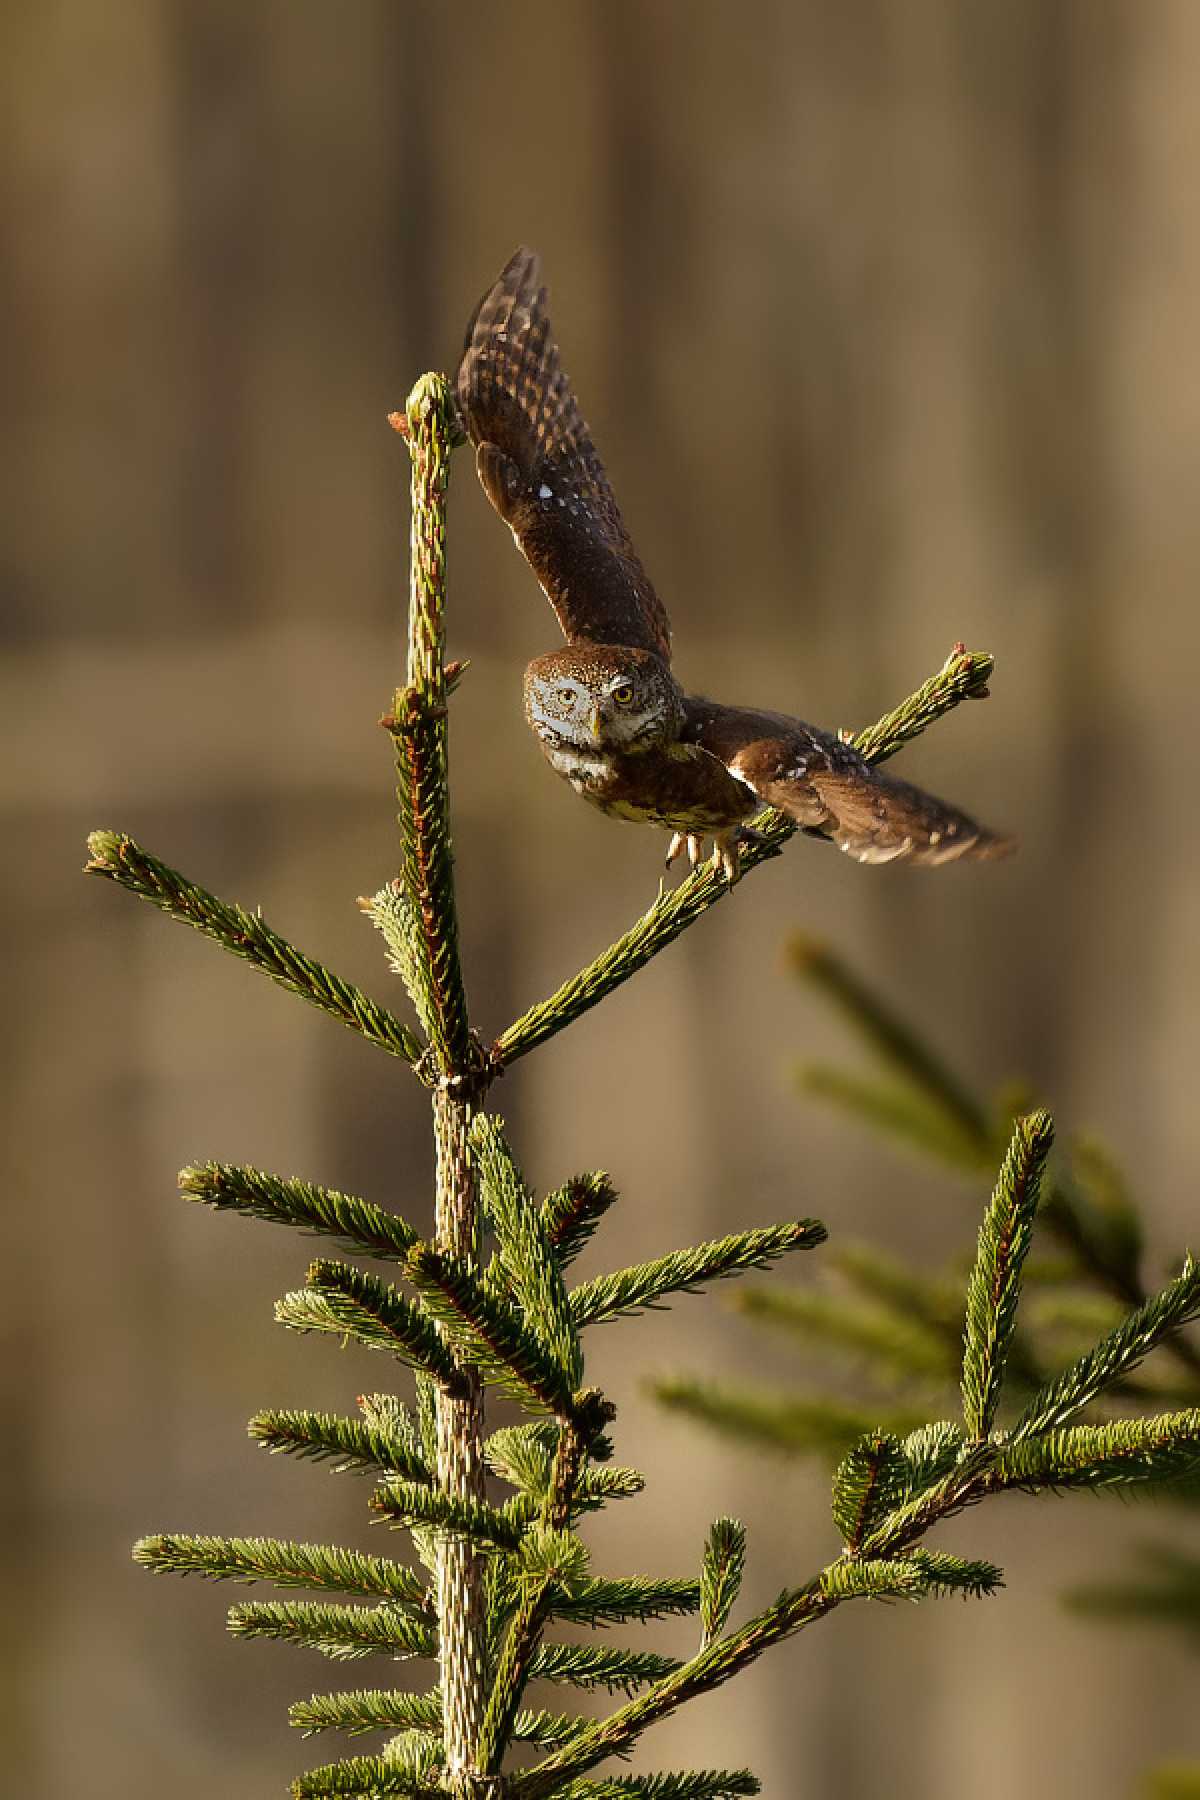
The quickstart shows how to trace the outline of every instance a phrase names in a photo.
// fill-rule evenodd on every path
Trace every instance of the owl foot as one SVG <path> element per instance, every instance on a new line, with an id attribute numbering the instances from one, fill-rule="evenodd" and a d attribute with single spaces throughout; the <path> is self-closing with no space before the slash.
<path id="1" fill-rule="evenodd" d="M 732 887 L 740 878 L 739 845 L 753 845 L 763 841 L 762 834 L 744 825 L 736 825 L 714 834 L 714 849 L 712 861 Z M 667 869 L 686 851 L 691 868 L 697 869 L 704 859 L 705 833 L 675 832 L 671 838 L 666 858 Z"/>
<path id="2" fill-rule="evenodd" d="M 672 835 L 665 861 L 668 870 L 686 848 L 689 862 L 693 869 L 698 866 L 703 857 L 704 838 L 702 834 L 677 832 Z"/>
<path id="3" fill-rule="evenodd" d="M 763 833 L 745 824 L 740 824 L 716 834 L 714 859 L 732 887 L 740 878 L 741 872 L 739 856 L 739 846 L 750 848 L 764 844 L 767 840 Z"/>
<path id="4" fill-rule="evenodd" d="M 737 883 L 741 875 L 738 847 L 743 838 L 743 833 L 738 826 L 715 834 L 713 861 L 725 877 L 731 887 Z"/>

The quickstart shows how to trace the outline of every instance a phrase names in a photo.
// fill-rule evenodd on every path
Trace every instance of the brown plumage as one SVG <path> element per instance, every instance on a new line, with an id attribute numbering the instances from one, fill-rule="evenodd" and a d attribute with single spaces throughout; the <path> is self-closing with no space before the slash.
<path id="1" fill-rule="evenodd" d="M 674 832 L 668 862 L 686 846 L 693 863 L 711 832 L 728 878 L 738 878 L 737 844 L 750 814 L 767 803 L 861 861 L 930 864 L 1003 855 L 1012 844 L 921 789 L 878 772 L 841 739 L 788 716 L 686 696 L 671 671 L 670 622 L 624 527 L 604 469 L 560 363 L 535 253 L 520 248 L 482 299 L 470 324 L 457 381 L 457 399 L 485 493 L 512 532 L 555 612 L 570 648 L 535 659 L 525 673 L 526 714 L 549 762 L 582 796 L 612 815 L 660 824 Z"/>
<path id="2" fill-rule="evenodd" d="M 476 453 L 479 478 L 496 511 L 508 524 L 554 608 L 567 641 L 601 642 L 645 648 L 670 661 L 670 630 L 667 617 L 626 532 L 603 467 L 560 361 L 546 311 L 547 291 L 539 285 L 539 260 L 533 252 L 520 248 L 482 300 L 468 328 L 466 348 L 458 380 L 458 400 Z"/>

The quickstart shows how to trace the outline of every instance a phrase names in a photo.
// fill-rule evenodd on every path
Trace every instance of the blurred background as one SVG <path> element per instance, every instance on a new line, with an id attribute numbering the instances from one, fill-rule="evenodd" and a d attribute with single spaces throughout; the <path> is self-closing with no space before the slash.
<path id="1" fill-rule="evenodd" d="M 842 726 L 868 723 L 939 666 L 956 638 L 997 655 L 993 697 L 946 720 L 896 767 L 1023 840 L 1011 863 L 930 873 L 867 868 L 799 841 L 598 1012 L 516 1067 L 494 1093 L 532 1182 L 607 1166 L 626 1199 L 589 1254 L 588 1271 L 741 1225 L 812 1212 L 843 1233 L 937 1260 L 972 1237 L 983 1193 L 911 1167 L 794 1094 L 789 1062 L 842 1048 L 837 1025 L 783 972 L 782 941 L 797 926 L 830 938 L 979 1085 L 1026 1074 L 1070 1130 L 1099 1126 L 1146 1201 L 1154 1276 L 1164 1272 L 1195 1219 L 1200 871 L 1195 716 L 1199 565 L 1200 9 L 1188 0 L 795 0 L 788 6 L 283 1 L 59 0 L 0 11 L 5 434 L 2 700 L 10 1216 L 3 1320 L 6 1767 L 22 1795 L 260 1796 L 338 1748 L 300 1742 L 284 1717 L 288 1699 L 388 1676 L 224 1636 L 229 1589 L 149 1582 L 127 1549 L 147 1529 L 262 1532 L 383 1547 L 365 1527 L 365 1486 L 260 1452 L 242 1422 L 264 1404 L 344 1408 L 387 1373 L 362 1351 L 280 1331 L 270 1305 L 303 1275 L 307 1241 L 182 1204 L 174 1172 L 191 1159 L 250 1161 L 430 1216 L 427 1110 L 402 1068 L 129 897 L 79 875 L 88 828 L 116 826 L 400 1008 L 378 941 L 354 905 L 395 867 L 389 743 L 376 724 L 402 666 L 408 459 L 384 421 L 425 367 L 452 367 L 472 305 L 520 240 L 542 250 L 561 344 L 636 541 L 674 617 L 679 672 L 691 686 Z M 646 1739 L 637 1766 L 752 1763 L 776 1796 L 1127 1795 L 1148 1760 L 1200 1753 L 1193 1666 L 1167 1635 L 1107 1632 L 1060 1611 L 1055 1589 L 1108 1568 L 1156 1521 L 1088 1499 L 1003 1502 L 971 1515 L 945 1540 L 1006 1565 L 1010 1586 L 987 1604 L 849 1608 Z M 473 659 L 453 709 L 454 796 L 466 963 L 476 1023 L 491 1034 L 621 931 L 656 892 L 662 843 L 583 807 L 548 773 L 520 717 L 522 665 L 558 641 L 553 618 L 461 458 L 451 496 L 452 654 Z M 737 1511 L 749 1524 L 751 1604 L 835 1553 L 823 1478 L 743 1456 L 656 1412 L 640 1385 L 649 1370 L 764 1375 L 764 1343 L 715 1293 L 597 1338 L 593 1372 L 620 1404 L 618 1451 L 652 1479 L 596 1536 L 607 1569 L 690 1573 L 712 1516 Z"/>

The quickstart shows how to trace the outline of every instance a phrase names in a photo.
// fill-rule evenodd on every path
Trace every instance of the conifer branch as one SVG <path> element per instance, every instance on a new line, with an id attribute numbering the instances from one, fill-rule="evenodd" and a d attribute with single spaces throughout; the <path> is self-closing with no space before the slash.
<path id="1" fill-rule="evenodd" d="M 892 1509 L 862 1541 L 861 1553 L 839 1559 L 803 1588 L 791 1589 L 746 1625 L 704 1647 L 696 1656 L 530 1771 L 514 1776 L 509 1789 L 514 1800 L 536 1800 L 559 1792 L 562 1780 L 584 1775 L 607 1757 L 627 1751 L 649 1726 L 698 1693 L 710 1691 L 756 1659 L 770 1645 L 796 1633 L 849 1598 L 915 1598 L 954 1591 L 987 1595 L 1002 1581 L 1002 1572 L 990 1563 L 912 1547 L 935 1524 L 990 1494 L 1012 1487 L 1069 1485 L 1089 1467 L 1106 1480 L 1119 1459 L 1124 1479 L 1152 1478 L 1152 1465 L 1161 1454 L 1191 1454 L 1199 1417 L 1196 1412 L 1141 1423 L 1143 1431 L 1084 1439 L 1065 1432 L 1042 1468 L 1016 1461 L 1005 1467 L 1012 1450 L 988 1445 L 967 1446 L 956 1465 L 922 1493 Z"/>
<path id="2" fill-rule="evenodd" d="M 563 1281 L 561 1266 L 508 1145 L 501 1120 L 479 1114 L 471 1125 L 470 1140 L 478 1171 L 481 1197 L 495 1234 L 498 1258 L 509 1288 L 521 1306 L 525 1327 L 537 1340 L 570 1392 L 580 1384 L 583 1362 L 577 1326 Z"/>
<path id="3" fill-rule="evenodd" d="M 583 1581 L 554 1597 L 549 1614 L 559 1620 L 596 1627 L 635 1620 L 641 1624 L 669 1616 L 695 1614 L 701 1607 L 701 1583 L 693 1579 L 651 1578 L 639 1576 L 621 1579 L 606 1578 Z"/>
<path id="4" fill-rule="evenodd" d="M 549 1501 L 556 1458 L 557 1433 L 553 1421 L 541 1420 L 519 1426 L 503 1427 L 490 1435 L 483 1450 L 489 1466 L 496 1474 L 541 1505 Z M 584 1464 L 578 1473 L 570 1503 L 572 1512 L 591 1511 L 611 1500 L 633 1497 L 645 1490 L 645 1476 L 635 1469 L 605 1464 L 598 1466 Z"/>
<path id="5" fill-rule="evenodd" d="M 417 1245 L 410 1254 L 404 1271 L 432 1316 L 442 1324 L 457 1355 L 526 1406 L 559 1414 L 570 1410 L 573 1392 L 564 1370 L 549 1357 L 543 1344 L 533 1337 L 514 1308 L 489 1294 L 467 1265 L 426 1245 Z"/>
<path id="6" fill-rule="evenodd" d="M 90 857 L 84 872 L 96 874 L 152 902 L 170 916 L 194 927 L 292 992 L 336 1018 L 370 1042 L 413 1065 L 422 1054 L 422 1046 L 412 1031 L 376 1002 L 273 931 L 258 914 L 219 899 L 151 855 L 126 834 L 97 830 L 87 838 Z"/>
<path id="7" fill-rule="evenodd" d="M 530 1677 L 588 1688 L 602 1686 L 612 1690 L 618 1688 L 629 1689 L 672 1673 L 681 1666 L 677 1659 L 659 1653 L 588 1644 L 555 1644 L 541 1644 L 533 1654 Z"/>
<path id="8" fill-rule="evenodd" d="M 703 1552 L 699 1599 L 703 1647 L 715 1640 L 723 1630 L 741 1587 L 745 1561 L 746 1533 L 740 1522 L 723 1516 L 715 1521 L 710 1529 Z"/>
<path id="9" fill-rule="evenodd" d="M 401 880 L 391 880 L 373 897 L 359 899 L 358 906 L 384 938 L 390 967 L 401 978 L 427 1039 L 433 1039 L 438 1031 L 438 1016 L 434 991 L 426 971 L 427 963 L 419 918 Z"/>
<path id="10" fill-rule="evenodd" d="M 924 1594 L 937 1596 L 959 1593 L 971 1598 L 988 1598 L 1004 1585 L 1004 1571 L 991 1562 L 981 1559 L 966 1559 L 947 1552 L 919 1549 L 909 1553 L 907 1560 L 921 1569 L 925 1583 Z"/>
<path id="11" fill-rule="evenodd" d="M 834 1475 L 832 1501 L 833 1519 L 850 1553 L 857 1553 L 867 1532 L 876 1520 L 904 1496 L 909 1469 L 897 1440 L 886 1433 L 874 1432 L 866 1436 L 847 1453 Z"/>
<path id="12" fill-rule="evenodd" d="M 965 700 L 986 698 L 989 692 L 988 683 L 994 669 L 994 659 L 989 653 L 968 651 L 960 644 L 954 647 L 941 668 L 910 696 L 872 725 L 849 735 L 848 740 L 870 764 L 879 764 L 889 759 Z"/>
<path id="13" fill-rule="evenodd" d="M 956 1374 L 961 1361 L 964 1302 L 957 1286 L 945 1277 L 915 1273 L 897 1259 L 874 1246 L 852 1240 L 835 1245 L 828 1258 L 843 1277 L 866 1296 L 887 1308 L 893 1318 L 909 1318 L 932 1336 L 941 1336 L 953 1349 Z"/>
<path id="14" fill-rule="evenodd" d="M 437 1632 L 431 1617 L 417 1617 L 394 1604 L 371 1607 L 305 1602 L 252 1602 L 231 1607 L 227 1621 L 229 1632 L 236 1637 L 274 1640 L 316 1650 L 332 1660 L 348 1661 L 379 1653 L 395 1659 L 437 1657 Z"/>
<path id="15" fill-rule="evenodd" d="M 622 937 L 546 999 L 531 1008 L 500 1035 L 492 1047 L 492 1062 L 496 1068 L 506 1067 L 565 1028 L 633 976 L 729 892 L 729 884 L 710 862 L 693 872 L 674 890 L 663 889 L 653 904 Z M 908 699 L 874 725 L 848 738 L 872 764 L 884 761 L 967 698 L 983 698 L 993 666 L 992 657 L 955 648 L 945 665 Z M 799 827 L 769 807 L 751 822 L 759 841 L 742 846 L 740 855 L 743 874 L 776 857 Z"/>
<path id="16" fill-rule="evenodd" d="M 479 1765 L 490 1775 L 499 1775 L 518 1712 L 541 1649 L 541 1640 L 557 1589 L 552 1575 L 544 1574 L 541 1578 L 527 1582 L 500 1648 L 478 1744 Z"/>
<path id="17" fill-rule="evenodd" d="M 733 1633 L 719 1638 L 639 1695 L 531 1769 L 514 1774 L 509 1781 L 509 1800 L 540 1800 L 559 1793 L 563 1781 L 585 1775 L 600 1762 L 628 1751 L 647 1728 L 692 1698 L 722 1684 L 758 1658 L 767 1648 L 818 1620 L 839 1603 L 813 1586 L 785 1591 L 774 1604 Z"/>
<path id="18" fill-rule="evenodd" d="M 961 1361 L 961 1329 L 953 1328 L 947 1333 L 924 1320 L 914 1305 L 904 1310 L 868 1305 L 848 1299 L 791 1287 L 751 1287 L 735 1295 L 733 1305 L 737 1313 L 805 1340 L 836 1343 L 889 1375 L 939 1380 L 956 1375 Z"/>
<path id="19" fill-rule="evenodd" d="M 516 1715 L 509 1733 L 510 1741 L 532 1743 L 544 1748 L 556 1748 L 571 1742 L 590 1726 L 592 1720 L 574 1715 L 553 1713 L 541 1709 L 520 1711 Z"/>
<path id="20" fill-rule="evenodd" d="M 278 1177 L 249 1167 L 212 1162 L 185 1167 L 179 1174 L 179 1186 L 185 1197 L 217 1209 L 231 1211 L 331 1238 L 348 1253 L 401 1262 L 419 1235 L 404 1219 L 364 1200 L 293 1178 Z"/>
<path id="21" fill-rule="evenodd" d="M 923 1123 L 931 1129 L 935 1120 L 941 1125 L 943 1145 L 949 1139 L 972 1167 L 982 1158 L 990 1159 L 995 1134 L 986 1109 L 954 1076 L 940 1057 L 824 942 L 798 931 L 788 940 L 787 953 L 790 969 L 816 988 L 846 1018 L 872 1052 L 906 1084 L 911 1085 L 928 1103 Z M 805 1083 L 830 1098 L 839 1099 L 837 1081 L 853 1081 L 839 1072 L 808 1067 L 802 1072 Z M 856 1089 L 853 1099 L 857 1111 L 871 1104 L 865 1085 Z"/>
<path id="22" fill-rule="evenodd" d="M 370 1498 L 371 1509 L 382 1519 L 397 1525 L 426 1527 L 465 1538 L 478 1550 L 517 1550 L 522 1538 L 521 1527 L 509 1516 L 484 1502 L 451 1495 L 411 1482 L 391 1481 L 375 1491 Z"/>
<path id="23" fill-rule="evenodd" d="M 265 1409 L 249 1419 L 248 1434 L 272 1453 L 287 1453 L 314 1460 L 333 1460 L 336 1470 L 393 1475 L 428 1484 L 433 1480 L 433 1473 L 416 1448 L 413 1434 L 386 1431 L 366 1420 L 301 1410 Z"/>
<path id="24" fill-rule="evenodd" d="M 1002 1584 L 1002 1572 L 994 1565 L 982 1561 L 971 1562 L 943 1554 L 915 1551 L 908 1555 L 892 1559 L 851 1557 L 830 1566 L 821 1574 L 821 1589 L 827 1596 L 839 1599 L 916 1599 L 957 1590 L 979 1597 L 989 1596 Z"/>
<path id="25" fill-rule="evenodd" d="M 977 1257 L 968 1283 L 962 1385 L 963 1410 L 967 1436 L 984 1440 L 992 1430 L 1003 1381 L 1008 1350 L 1015 1326 L 1023 1266 L 1032 1240 L 1041 1176 L 1053 1139 L 1053 1125 L 1047 1113 L 1037 1113 L 1017 1121 L 979 1237 Z"/>
<path id="26" fill-rule="evenodd" d="M 793 941 L 792 967 L 834 1003 L 896 1077 L 896 1086 L 886 1087 L 843 1070 L 805 1064 L 797 1077 L 809 1093 L 832 1102 L 883 1132 L 966 1170 L 991 1168 L 997 1149 L 994 1110 L 956 1082 L 932 1048 L 880 1000 L 873 990 L 826 947 L 802 936 Z M 1071 1146 L 1072 1171 L 1044 1183 L 1039 1217 L 1073 1258 L 1079 1272 L 1126 1307 L 1141 1307 L 1148 1295 L 1138 1272 L 1143 1240 L 1140 1220 L 1121 1176 L 1097 1144 L 1078 1139 Z M 1194 1379 L 1200 1375 L 1200 1349 L 1176 1332 L 1164 1339 L 1164 1350 Z"/>
<path id="27" fill-rule="evenodd" d="M 841 1456 L 878 1421 L 878 1407 L 869 1411 L 833 1400 L 789 1395 L 773 1396 L 750 1387 L 721 1382 L 702 1381 L 690 1376 L 659 1377 L 650 1385 L 654 1397 L 665 1407 L 736 1439 L 785 1456 L 816 1453 Z M 887 1422 L 891 1430 L 911 1430 L 921 1422 L 918 1414 L 897 1410 Z"/>
<path id="28" fill-rule="evenodd" d="M 807 1219 L 735 1234 L 597 1277 L 570 1290 L 570 1309 L 579 1328 L 654 1307 L 671 1293 L 696 1293 L 704 1283 L 764 1267 L 787 1251 L 814 1248 L 826 1239 L 826 1228 L 819 1220 Z"/>
<path id="29" fill-rule="evenodd" d="M 900 1445 L 906 1471 L 904 1498 L 911 1498 L 922 1493 L 936 1482 L 948 1475 L 961 1456 L 964 1446 L 962 1429 L 953 1421 L 943 1420 L 930 1422 L 909 1433 Z"/>
<path id="30" fill-rule="evenodd" d="M 989 1485 L 995 1469 L 998 1453 L 996 1447 L 985 1442 L 965 1445 L 952 1465 L 937 1479 L 918 1491 L 910 1482 L 908 1495 L 871 1526 L 860 1544 L 861 1555 L 870 1558 L 889 1558 L 910 1549 L 937 1524 L 978 1503 L 989 1491 Z"/>
<path id="31" fill-rule="evenodd" d="M 1003 1448 L 991 1479 L 994 1485 L 1027 1489 L 1112 1486 L 1151 1481 L 1161 1483 L 1200 1472 L 1200 1407 L 1168 1414 L 1057 1429 L 1028 1437 Z"/>
<path id="32" fill-rule="evenodd" d="M 460 1370 L 430 1321 L 398 1291 L 369 1273 L 341 1264 L 318 1259 L 309 1268 L 306 1288 L 285 1295 L 275 1306 L 277 1320 L 296 1332 L 321 1332 L 354 1339 L 366 1347 L 389 1351 L 411 1366 L 420 1369 L 450 1390 L 461 1386 Z"/>
<path id="33" fill-rule="evenodd" d="M 565 1269 L 589 1241 L 603 1215 L 619 1198 L 606 1173 L 596 1172 L 573 1177 L 565 1185 L 544 1197 L 541 1210 L 542 1226 L 558 1260 L 560 1269 Z"/>
<path id="34" fill-rule="evenodd" d="M 1181 1326 L 1200 1316 L 1200 1268 L 1189 1255 L 1179 1276 L 1163 1290 L 1132 1312 L 1118 1327 L 1032 1399 L 1012 1431 L 1014 1442 L 1065 1424 L 1103 1391 L 1133 1370 L 1159 1344 L 1171 1340 L 1171 1334 Z"/>
<path id="35" fill-rule="evenodd" d="M 309 1700 L 295 1703 L 289 1709 L 289 1722 L 306 1736 L 329 1730 L 339 1730 L 354 1735 L 377 1729 L 440 1732 L 442 1720 L 441 1693 L 414 1693 L 397 1690 L 358 1690 L 312 1696 Z"/>
<path id="36" fill-rule="evenodd" d="M 588 1466 L 581 1471 L 572 1500 L 572 1510 L 583 1512 L 596 1510 L 614 1500 L 632 1498 L 642 1493 L 646 1486 L 646 1476 L 635 1468 L 611 1464 L 600 1466 Z M 597 1456 L 604 1446 L 594 1440 L 592 1453 Z"/>
<path id="37" fill-rule="evenodd" d="M 570 1584 L 562 1579 L 551 1561 L 545 1560 L 540 1573 L 528 1568 L 518 1605 L 498 1657 L 478 1744 L 478 1763 L 489 1776 L 499 1774 L 518 1710 L 541 1651 L 541 1639 L 555 1600 Z M 566 1538 L 568 1546 L 578 1542 L 568 1536 L 574 1498 L 590 1439 L 575 1419 L 563 1419 L 558 1426 L 549 1482 L 538 1520 L 543 1533 Z M 592 1389 L 579 1397 L 586 1403 L 593 1428 L 610 1422 L 614 1409 Z"/>
<path id="38" fill-rule="evenodd" d="M 584 1775 L 605 1758 L 628 1751 L 648 1727 L 700 1693 L 709 1692 L 748 1666 L 773 1644 L 805 1628 L 849 1598 L 920 1597 L 957 1590 L 973 1594 L 991 1593 L 1003 1578 L 994 1565 L 931 1552 L 916 1552 L 900 1558 L 881 1554 L 839 1560 L 804 1587 L 784 1591 L 776 1602 L 742 1627 L 708 1645 L 634 1699 L 531 1770 L 514 1775 L 510 1783 L 511 1800 L 538 1800 L 559 1792 L 562 1780 Z"/>
<path id="39" fill-rule="evenodd" d="M 847 1457 L 835 1487 L 835 1512 L 851 1551 L 803 1588 L 790 1590 L 749 1625 L 706 1645 L 698 1655 L 580 1738 L 512 1781 L 512 1795 L 527 1800 L 557 1792 L 561 1779 L 582 1777 L 600 1761 L 629 1748 L 649 1725 L 698 1692 L 708 1691 L 762 1653 L 766 1646 L 798 1631 L 847 1598 L 911 1598 L 955 1591 L 976 1595 L 990 1594 L 1003 1578 L 994 1565 L 915 1547 L 934 1525 L 997 1492 L 1152 1481 L 1196 1465 L 1200 1431 L 1200 1408 L 1182 1414 L 1032 1435 L 998 1444 L 979 1441 L 963 1446 L 954 1426 L 929 1425 L 900 1445 L 876 1433 Z M 975 1310 L 981 1346 L 975 1353 L 981 1402 L 968 1405 L 968 1428 L 977 1438 L 991 1427 L 995 1370 L 1003 1367 L 1006 1325 L 1011 1328 L 1025 1227 L 1035 1208 L 1034 1182 L 1050 1143 L 1050 1121 L 1039 1115 L 1019 1123 L 985 1222 L 973 1285 L 986 1292 L 989 1314 Z M 1189 1264 L 1177 1282 L 1113 1339 L 1106 1340 L 1067 1385 L 1073 1406 L 1104 1385 L 1098 1373 L 1124 1369 L 1157 1338 L 1180 1323 L 1196 1303 L 1194 1268 Z"/>
<path id="40" fill-rule="evenodd" d="M 953 1167 L 974 1172 L 993 1161 L 973 1136 L 967 1134 L 955 1117 L 932 1104 L 924 1091 L 896 1082 L 886 1083 L 822 1063 L 808 1063 L 797 1066 L 794 1079 L 800 1092 L 833 1107 L 883 1135 L 896 1139 L 905 1147 L 931 1155 Z"/>
<path id="41" fill-rule="evenodd" d="M 886 1557 L 907 1549 L 936 1524 L 992 1495 L 1017 1489 L 1029 1492 L 1164 1481 L 1195 1470 L 1200 1459 L 1200 1408 L 1177 1413 L 1054 1431 L 998 1445 L 977 1444 L 965 1448 L 954 1467 L 931 1485 L 898 1504 L 869 1532 L 862 1545 L 863 1555 Z"/>
<path id="42" fill-rule="evenodd" d="M 405 1800 L 444 1800 L 445 1790 L 439 1785 L 421 1780 L 401 1765 L 384 1755 L 375 1757 L 358 1757 L 311 1770 L 297 1777 L 292 1784 L 293 1800 L 381 1800 L 385 1797 L 398 1796 Z"/>
<path id="43" fill-rule="evenodd" d="M 156 1534 L 140 1539 L 133 1548 L 133 1560 L 154 1573 L 198 1574 L 204 1578 L 248 1583 L 265 1580 L 277 1587 L 319 1589 L 403 1603 L 423 1615 L 427 1602 L 426 1586 L 415 1572 L 396 1561 L 337 1546 L 294 1543 L 270 1538 L 246 1538 L 191 1534 Z"/>
<path id="44" fill-rule="evenodd" d="M 397 1690 L 362 1690 L 313 1696 L 307 1701 L 295 1703 L 289 1710 L 290 1723 L 308 1736 L 327 1730 L 339 1730 L 354 1735 L 377 1729 L 439 1732 L 442 1721 L 442 1699 L 439 1691 L 418 1694 Z M 538 1710 L 517 1712 L 510 1734 L 512 1741 L 532 1743 L 544 1748 L 555 1748 L 568 1743 L 589 1727 L 591 1720 Z"/>

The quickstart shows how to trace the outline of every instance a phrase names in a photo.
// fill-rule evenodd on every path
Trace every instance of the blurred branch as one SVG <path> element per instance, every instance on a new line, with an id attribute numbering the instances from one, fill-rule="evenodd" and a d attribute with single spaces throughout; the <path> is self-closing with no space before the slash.
<path id="1" fill-rule="evenodd" d="M 1012 1109 L 1002 1104 L 988 1105 L 955 1078 L 942 1058 L 827 945 L 803 934 L 795 934 L 788 946 L 789 966 L 836 1008 L 893 1077 L 888 1086 L 850 1072 L 809 1063 L 798 1069 L 799 1085 L 884 1135 L 967 1171 L 990 1170 L 1008 1129 Z M 1123 1177 L 1099 1144 L 1084 1137 L 1069 1145 L 1071 1168 L 1053 1173 L 1043 1182 L 1039 1218 L 1069 1253 L 1080 1275 L 1126 1307 L 1142 1306 L 1148 1296 L 1139 1268 L 1143 1245 L 1142 1223 Z M 1165 1339 L 1163 1348 L 1193 1378 L 1200 1378 L 1200 1350 L 1176 1332 Z"/>

